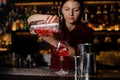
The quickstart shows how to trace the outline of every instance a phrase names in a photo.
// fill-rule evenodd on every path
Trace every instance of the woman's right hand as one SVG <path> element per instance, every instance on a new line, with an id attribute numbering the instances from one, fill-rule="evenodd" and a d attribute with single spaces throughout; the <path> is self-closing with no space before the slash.
<path id="1" fill-rule="evenodd" d="M 39 21 L 43 21 L 45 23 L 59 23 L 59 17 L 56 15 L 52 16 L 54 15 L 49 15 L 39 14 L 36 14 L 32 15 L 27 19 L 28 25 L 32 22 L 37 22 L 38 21 L 37 25 L 38 23 L 39 25 Z"/>

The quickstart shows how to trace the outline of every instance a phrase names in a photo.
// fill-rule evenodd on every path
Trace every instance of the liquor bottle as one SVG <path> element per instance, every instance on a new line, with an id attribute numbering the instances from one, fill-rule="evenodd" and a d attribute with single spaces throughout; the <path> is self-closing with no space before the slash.
<path id="1" fill-rule="evenodd" d="M 103 30 L 103 26 L 102 25 L 103 21 L 102 16 L 101 6 L 98 6 L 97 9 L 95 16 L 95 25 L 98 29 L 99 27 L 99 30 Z"/>
<path id="2" fill-rule="evenodd" d="M 96 30 L 96 29 L 95 22 L 96 24 L 95 19 L 95 15 L 93 11 L 90 11 L 89 16 L 89 21 L 88 26 L 94 30 Z"/>
<path id="3" fill-rule="evenodd" d="M 114 5 L 112 3 L 110 7 L 109 17 L 109 21 L 110 25 L 109 23 L 110 27 L 114 27 L 116 23 L 116 10 Z"/>
<path id="4" fill-rule="evenodd" d="M 32 67 L 32 59 L 30 54 L 28 54 L 26 59 L 27 63 L 27 67 Z"/>
<path id="5" fill-rule="evenodd" d="M 38 11 L 37 6 L 33 6 L 32 14 L 34 14 L 38 13 Z"/>
<path id="6" fill-rule="evenodd" d="M 93 11 L 90 11 L 90 18 L 89 19 L 90 23 L 95 24 L 95 15 Z"/>
<path id="7" fill-rule="evenodd" d="M 119 2 L 117 13 L 117 23 L 119 26 L 120 28 L 120 4 Z"/>
<path id="8" fill-rule="evenodd" d="M 108 31 L 109 27 L 109 24 L 108 26 L 109 22 L 108 15 L 107 5 L 106 3 L 103 7 L 103 15 L 102 13 L 103 17 L 102 15 L 103 19 L 103 27 L 106 31 L 107 28 Z"/>
<path id="9" fill-rule="evenodd" d="M 116 17 L 115 21 L 116 21 L 115 25 L 114 29 L 115 27 L 115 31 L 119 31 L 120 29 L 120 2 L 116 7 L 116 15 L 115 13 Z"/>
<path id="10" fill-rule="evenodd" d="M 57 8 L 57 4 L 55 0 L 53 0 L 53 3 L 51 9 L 51 14 L 53 15 L 57 15 L 58 9 Z"/>
<path id="11" fill-rule="evenodd" d="M 14 52 L 13 52 L 11 56 L 11 63 L 12 67 L 16 67 L 16 56 Z"/>
<path id="12" fill-rule="evenodd" d="M 26 58 L 26 67 L 30 68 L 36 66 L 36 64 L 33 59 L 31 55 L 29 53 Z"/>
<path id="13" fill-rule="evenodd" d="M 88 7 L 85 7 L 82 19 L 83 24 L 84 23 L 88 23 L 89 21 L 89 11 Z"/>

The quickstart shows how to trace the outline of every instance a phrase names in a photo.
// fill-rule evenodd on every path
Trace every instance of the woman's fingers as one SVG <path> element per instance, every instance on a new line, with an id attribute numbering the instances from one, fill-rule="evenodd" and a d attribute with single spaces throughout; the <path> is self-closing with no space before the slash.
<path id="1" fill-rule="evenodd" d="M 53 16 L 51 15 L 49 16 L 43 20 L 47 23 L 54 23 L 54 22 L 58 23 L 59 21 L 59 17 L 58 19 L 57 15 Z"/>
<path id="2" fill-rule="evenodd" d="M 38 25 L 40 23 L 40 24 L 45 22 L 46 23 L 58 23 L 59 21 L 59 17 L 56 15 L 52 16 L 54 15 L 49 15 L 37 14 L 33 14 L 35 15 L 31 15 L 28 19 L 27 21 L 29 25 L 30 23 L 35 21 L 36 23 L 36 20 Z M 40 22 L 41 20 L 43 22 Z"/>
<path id="3" fill-rule="evenodd" d="M 53 16 L 51 15 L 47 16 L 44 20 L 44 22 L 49 23 L 50 23 L 51 20 Z"/>
<path id="4" fill-rule="evenodd" d="M 54 17 L 53 15 L 53 19 L 52 17 L 51 22 L 59 22 L 59 19 L 56 14 Z"/>

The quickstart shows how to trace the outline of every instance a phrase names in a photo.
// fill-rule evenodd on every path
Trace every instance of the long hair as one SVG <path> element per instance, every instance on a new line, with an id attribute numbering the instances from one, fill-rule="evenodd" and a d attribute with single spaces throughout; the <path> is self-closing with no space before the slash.
<path id="1" fill-rule="evenodd" d="M 79 16 L 76 24 L 80 24 L 81 23 L 81 19 L 83 14 L 84 8 L 83 0 L 62 0 L 61 7 L 60 11 L 61 9 L 60 13 L 61 11 L 61 15 L 63 15 L 62 12 L 62 10 L 61 10 L 64 4 L 68 1 L 77 1 L 80 5 L 80 15 Z M 64 34 L 66 31 L 66 26 L 64 18 L 62 18 L 62 20 L 60 22 L 60 27 L 62 34 L 63 37 L 64 35 Z"/>

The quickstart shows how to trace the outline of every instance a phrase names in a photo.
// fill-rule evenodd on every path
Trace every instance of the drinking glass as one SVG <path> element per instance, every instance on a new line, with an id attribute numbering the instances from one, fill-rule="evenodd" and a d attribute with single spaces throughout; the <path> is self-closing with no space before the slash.
<path id="1" fill-rule="evenodd" d="M 55 73 L 59 75 L 64 75 L 68 74 L 68 72 L 64 70 L 63 69 L 63 65 L 64 57 L 68 55 L 68 48 L 67 47 L 68 45 L 66 41 L 61 41 L 60 44 L 60 49 L 58 50 L 58 54 L 60 57 L 60 70 Z"/>

